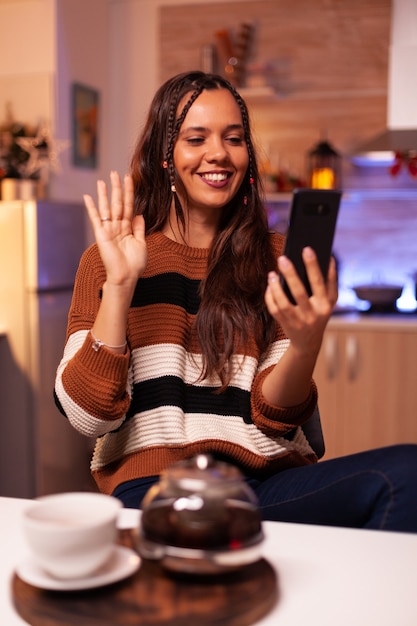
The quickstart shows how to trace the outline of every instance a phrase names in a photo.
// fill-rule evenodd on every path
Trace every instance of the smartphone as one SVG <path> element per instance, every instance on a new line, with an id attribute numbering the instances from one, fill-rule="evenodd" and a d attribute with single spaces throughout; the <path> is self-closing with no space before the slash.
<path id="1" fill-rule="evenodd" d="M 303 189 L 295 189 L 293 193 L 284 253 L 292 262 L 306 289 L 307 293 L 311 296 L 311 289 L 302 257 L 302 249 L 308 245 L 314 249 L 323 275 L 326 279 L 332 253 L 333 243 L 342 193 L 337 190 Z M 282 275 L 281 282 L 289 300 L 294 304 L 295 301 Z"/>

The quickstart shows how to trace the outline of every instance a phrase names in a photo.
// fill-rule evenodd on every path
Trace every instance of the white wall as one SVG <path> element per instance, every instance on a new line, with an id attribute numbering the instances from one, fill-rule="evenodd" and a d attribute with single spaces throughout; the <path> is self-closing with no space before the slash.
<path id="1" fill-rule="evenodd" d="M 0 3 L 0 22 L 1 26 L 0 49 L 0 124 L 4 121 L 7 103 L 11 104 L 14 118 L 19 121 L 36 124 L 40 119 L 52 120 L 54 106 L 52 77 L 55 71 L 55 39 L 54 35 L 55 7 L 54 0 L 12 0 Z"/>
<path id="2" fill-rule="evenodd" d="M 62 170 L 62 174 L 52 177 L 50 191 L 51 199 L 81 201 L 83 193 L 95 191 L 96 180 L 107 176 L 108 169 L 110 113 L 109 104 L 110 87 L 109 82 L 109 7 L 108 0 L 56 0 L 57 4 L 55 31 L 57 46 L 57 71 L 55 79 L 55 133 L 57 138 L 72 141 L 73 130 L 72 125 L 72 112 L 71 89 L 72 83 L 77 82 L 97 90 L 99 94 L 99 115 L 98 168 L 88 169 L 72 166 L 72 147 L 62 152 L 59 157 Z"/>
<path id="3" fill-rule="evenodd" d="M 388 114 L 388 126 L 393 129 L 412 128 L 417 128 L 417 73 L 416 69 L 417 47 L 417 0 L 393 0 L 393 7 L 388 82 L 389 80 Z"/>

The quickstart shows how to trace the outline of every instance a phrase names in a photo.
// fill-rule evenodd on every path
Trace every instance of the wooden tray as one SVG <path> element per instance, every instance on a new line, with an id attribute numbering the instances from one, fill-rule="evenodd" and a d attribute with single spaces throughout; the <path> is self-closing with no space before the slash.
<path id="1" fill-rule="evenodd" d="M 126 580 L 105 587 L 82 591 L 46 591 L 25 583 L 15 574 L 12 580 L 12 593 L 14 605 L 19 615 L 31 626 L 231 626 L 249 626 L 267 614 L 278 600 L 278 584 L 276 572 L 266 560 L 262 559 L 235 572 L 213 576 L 205 576 L 170 574 L 156 562 L 144 560 L 138 572 Z"/>
<path id="2" fill-rule="evenodd" d="M 20 616 L 31 626 L 192 626 L 221 625 L 226 626 L 249 626 L 268 613 L 279 597 L 275 571 L 266 560 L 261 560 L 234 573 L 212 577 L 181 576 L 168 574 L 157 563 L 144 561 L 138 572 L 131 578 L 109 586 L 87 591 L 69 592 L 44 591 L 25 583 L 15 574 L 12 581 L 12 591 L 15 608 Z"/>

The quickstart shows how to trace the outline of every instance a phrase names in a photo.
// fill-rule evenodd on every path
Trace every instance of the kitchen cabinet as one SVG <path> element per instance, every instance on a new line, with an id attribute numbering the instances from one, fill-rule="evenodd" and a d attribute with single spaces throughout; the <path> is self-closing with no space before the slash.
<path id="1" fill-rule="evenodd" d="M 321 351 L 315 368 L 314 377 L 319 389 L 319 405 L 326 447 L 325 459 L 391 444 L 411 442 L 417 443 L 417 318 L 396 316 L 362 317 L 358 315 L 331 318 L 326 330 Z"/>

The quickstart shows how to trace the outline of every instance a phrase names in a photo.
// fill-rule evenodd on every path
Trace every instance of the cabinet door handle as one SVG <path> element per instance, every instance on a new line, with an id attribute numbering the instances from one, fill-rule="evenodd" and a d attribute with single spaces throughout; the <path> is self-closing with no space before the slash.
<path id="1" fill-rule="evenodd" d="M 346 353 L 347 371 L 348 379 L 352 381 L 357 378 L 359 357 L 358 342 L 356 337 L 352 335 L 348 335 L 346 342 Z"/>
<path id="2" fill-rule="evenodd" d="M 325 351 L 325 362 L 327 366 L 327 379 L 333 379 L 336 377 L 338 370 L 338 345 L 336 335 L 330 334 L 326 338 L 324 349 Z"/>

